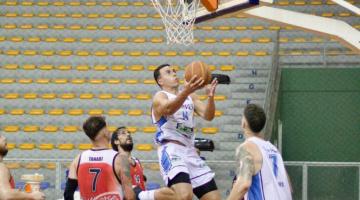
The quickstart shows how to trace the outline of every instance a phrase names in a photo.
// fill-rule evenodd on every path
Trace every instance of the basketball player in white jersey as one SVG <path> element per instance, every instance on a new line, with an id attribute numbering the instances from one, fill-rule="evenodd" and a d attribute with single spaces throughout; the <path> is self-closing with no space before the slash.
<path id="1" fill-rule="evenodd" d="M 243 198 L 246 200 L 290 200 L 292 199 L 290 186 L 282 157 L 275 146 L 261 138 L 260 133 L 265 125 L 266 120 L 266 116 L 262 108 L 254 104 L 248 104 L 244 110 L 242 121 L 242 127 L 244 131 L 245 141 L 237 148 L 236 153 L 237 162 L 239 165 L 237 178 L 229 195 L 228 200 L 238 200 Z"/>
<path id="2" fill-rule="evenodd" d="M 185 83 L 183 89 L 179 91 L 179 81 L 176 75 L 176 71 L 168 64 L 162 64 L 154 72 L 154 79 L 162 90 L 158 92 L 154 95 L 152 107 L 152 114 L 153 122 L 157 125 L 158 129 L 155 138 L 155 142 L 159 145 L 158 154 L 160 169 L 165 184 L 175 192 L 179 199 L 184 200 L 191 200 L 194 194 L 201 200 L 216 200 L 221 198 L 214 179 L 214 173 L 198 155 L 194 146 L 194 112 L 204 119 L 210 121 L 214 118 L 215 110 L 214 95 L 218 80 L 214 79 L 208 89 L 208 100 L 206 104 L 200 101 L 194 92 L 202 87 L 204 80 L 195 76 L 187 83 Z"/>
<path id="3" fill-rule="evenodd" d="M 83 152 L 75 158 L 70 166 L 68 179 L 64 193 L 64 200 L 73 200 L 75 191 L 79 185 L 79 187 L 81 198 L 84 200 L 105 199 L 122 200 L 135 200 L 135 194 L 132 187 L 130 172 L 130 163 L 126 154 L 121 154 L 109 148 L 111 133 L 107 128 L 105 118 L 100 116 L 92 116 L 87 119 L 83 125 L 83 129 L 86 135 L 90 138 L 93 148 Z"/>

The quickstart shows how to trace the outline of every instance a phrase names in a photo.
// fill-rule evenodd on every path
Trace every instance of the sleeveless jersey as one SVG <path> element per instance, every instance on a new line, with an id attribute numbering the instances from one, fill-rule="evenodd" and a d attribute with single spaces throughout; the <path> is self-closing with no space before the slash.
<path id="1" fill-rule="evenodd" d="M 248 191 L 245 195 L 245 200 L 291 200 L 292 198 L 288 181 L 282 157 L 278 151 L 276 147 L 269 142 L 255 137 L 252 137 L 247 140 L 257 145 L 261 152 L 263 161 L 262 166 L 260 170 L 256 175 L 252 177 L 252 183 Z"/>
<path id="2" fill-rule="evenodd" d="M 114 161 L 118 153 L 110 149 L 92 149 L 83 152 L 80 156 L 77 172 L 78 182 L 81 198 L 84 200 L 109 199 L 119 200 L 123 199 L 123 193 L 120 181 L 115 172 Z"/>
<path id="3" fill-rule="evenodd" d="M 11 189 L 15 189 L 15 182 L 12 175 L 10 173 L 10 178 L 9 182 Z"/>
<path id="4" fill-rule="evenodd" d="M 193 146 L 194 142 L 194 130 L 193 132 L 194 124 L 194 120 L 193 116 L 195 107 L 193 101 L 189 95 L 181 107 L 173 114 L 168 116 L 162 116 L 157 122 L 155 119 L 154 112 L 152 109 L 152 117 L 153 121 L 157 126 L 157 132 L 155 136 L 155 142 L 160 145 L 163 140 L 174 140 L 182 143 L 187 146 Z M 167 95 L 168 99 L 171 100 L 176 98 L 176 95 L 170 93 L 165 91 L 160 91 Z"/>
<path id="5" fill-rule="evenodd" d="M 144 192 L 145 188 L 145 183 L 144 178 L 143 169 L 140 162 L 137 158 L 134 157 L 130 158 L 134 161 L 135 165 L 130 164 L 131 166 L 130 170 L 130 174 L 132 179 L 132 185 L 135 186 L 139 186 Z"/>

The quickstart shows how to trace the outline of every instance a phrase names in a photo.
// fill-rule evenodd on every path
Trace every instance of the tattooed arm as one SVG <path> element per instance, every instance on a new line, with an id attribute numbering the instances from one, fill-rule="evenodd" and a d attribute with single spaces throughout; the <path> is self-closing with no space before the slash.
<path id="1" fill-rule="evenodd" d="M 127 200 L 135 200 L 135 194 L 132 188 L 132 184 L 130 172 L 130 166 L 129 159 L 127 155 L 118 154 L 117 158 L 116 159 L 116 166 L 115 166 L 117 170 L 119 178 L 120 178 L 121 184 L 124 194 L 124 199 Z"/>
<path id="2" fill-rule="evenodd" d="M 253 157 L 249 152 L 248 148 L 243 144 L 244 145 L 239 146 L 236 151 L 236 156 L 237 162 L 239 165 L 237 177 L 237 179 L 233 187 L 227 200 L 237 200 L 242 199 L 250 187 L 252 182 L 252 177 L 255 173 L 255 167 Z"/>

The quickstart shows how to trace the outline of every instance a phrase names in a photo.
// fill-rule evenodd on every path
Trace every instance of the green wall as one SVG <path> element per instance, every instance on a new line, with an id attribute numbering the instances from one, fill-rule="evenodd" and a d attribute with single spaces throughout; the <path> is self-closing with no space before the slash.
<path id="1" fill-rule="evenodd" d="M 345 162 L 360 162 L 360 69 L 282 69 L 281 89 L 276 117 L 282 121 L 283 127 L 283 148 L 282 153 L 285 161 L 314 161 Z M 357 167 L 308 167 L 308 199 L 320 200 L 345 199 L 354 200 L 359 198 L 359 173 Z M 288 172 L 293 184 L 294 192 L 294 199 L 301 199 L 302 183 L 302 169 L 299 167 L 287 167 Z"/>

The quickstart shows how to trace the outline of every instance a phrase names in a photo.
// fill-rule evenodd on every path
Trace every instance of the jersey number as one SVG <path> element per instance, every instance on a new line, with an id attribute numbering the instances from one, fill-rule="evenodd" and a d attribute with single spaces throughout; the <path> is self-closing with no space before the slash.
<path id="1" fill-rule="evenodd" d="M 273 172 L 275 176 L 276 178 L 278 174 L 278 168 L 277 159 L 277 155 L 275 154 L 270 154 L 269 157 L 272 161 L 273 165 Z"/>
<path id="2" fill-rule="evenodd" d="M 98 177 L 101 171 L 101 169 L 99 168 L 89 168 L 89 173 L 94 174 L 94 175 L 92 183 L 92 192 L 96 192 L 96 185 Z"/>

